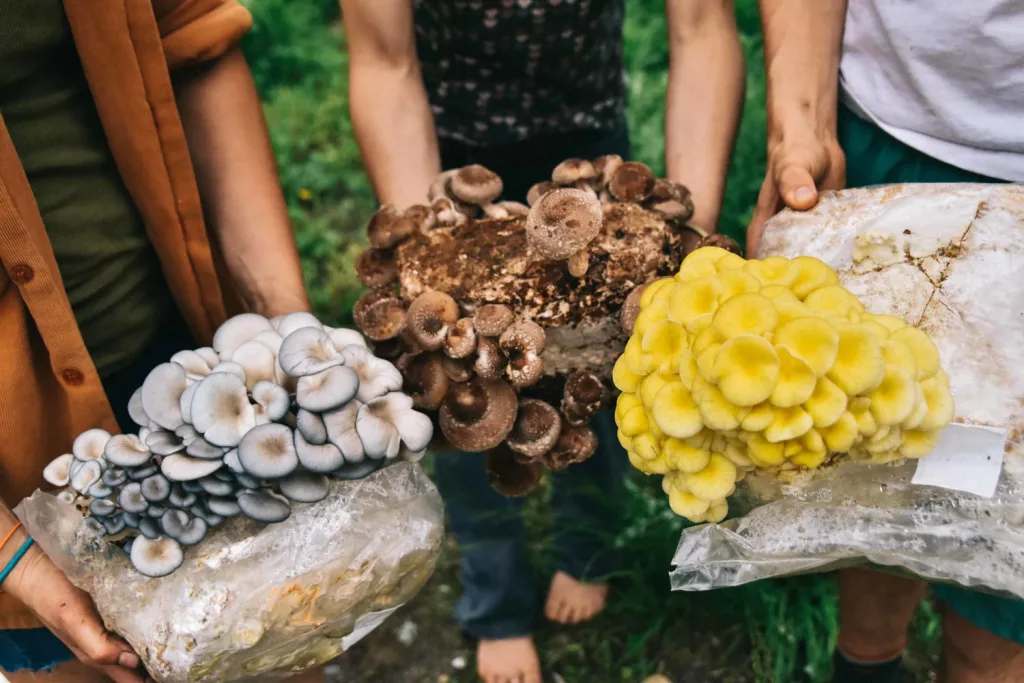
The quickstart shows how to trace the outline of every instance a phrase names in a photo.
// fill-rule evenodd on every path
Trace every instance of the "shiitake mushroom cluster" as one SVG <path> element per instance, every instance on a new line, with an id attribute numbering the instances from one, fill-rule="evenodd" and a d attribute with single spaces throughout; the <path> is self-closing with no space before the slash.
<path id="1" fill-rule="evenodd" d="M 685 258 L 677 275 L 635 290 L 623 322 L 633 333 L 614 369 L 613 380 L 620 392 L 616 409 L 619 438 L 635 467 L 648 474 L 664 474 L 663 485 L 675 513 L 694 521 L 719 521 L 725 517 L 734 485 L 754 468 L 776 472 L 816 469 L 828 461 L 846 457 L 877 462 L 923 457 L 937 445 L 941 431 L 954 417 L 953 401 L 937 348 L 926 333 L 895 316 L 869 313 L 854 294 L 840 286 L 835 271 L 813 257 L 749 259 L 710 245 L 696 250 Z"/>
<path id="2" fill-rule="evenodd" d="M 527 319 L 502 303 L 465 307 L 444 291 L 427 291 L 407 303 L 393 288 L 398 276 L 394 249 L 411 236 L 440 227 L 471 226 L 479 219 L 526 220 L 526 235 L 531 248 L 540 258 L 565 262 L 571 277 L 582 278 L 589 268 L 588 244 L 600 233 L 606 202 L 634 202 L 681 226 L 694 213 L 689 191 L 684 186 L 656 177 L 647 166 L 611 155 L 592 160 L 568 159 L 553 170 L 551 179 L 532 186 L 527 197 L 528 205 L 499 200 L 504 186 L 498 175 L 478 164 L 443 172 L 429 189 L 429 205 L 418 205 L 402 210 L 385 204 L 370 219 L 368 234 L 370 247 L 357 261 L 358 276 L 371 290 L 358 301 L 353 312 L 357 326 L 373 341 L 377 355 L 395 359 L 416 408 L 437 413 L 437 423 L 447 445 L 471 452 L 484 452 L 492 485 L 504 495 L 525 495 L 538 483 L 543 468 L 561 469 L 591 457 L 598 440 L 589 423 L 595 414 L 610 403 L 610 390 L 596 373 L 580 370 L 551 384 L 544 371 L 545 329 L 536 321 Z M 686 226 L 711 242 L 719 239 Z"/>
<path id="3" fill-rule="evenodd" d="M 216 332 L 211 347 L 182 351 L 152 370 L 127 406 L 139 433 L 112 435 L 101 429 L 86 430 L 74 442 L 72 452 L 56 459 L 44 470 L 44 478 L 53 486 L 66 487 L 57 497 L 82 509 L 93 528 L 121 543 L 136 568 L 145 576 L 158 577 L 172 573 L 183 563 L 183 547 L 201 543 L 210 529 L 239 514 L 262 523 L 278 523 L 290 517 L 292 503 L 316 503 L 328 495 L 330 479 L 364 478 L 395 458 L 415 461 L 422 458 L 434 432 L 430 418 L 414 410 L 412 397 L 402 392 L 402 375 L 392 363 L 373 355 L 360 334 L 353 330 L 327 327 L 309 313 L 297 313 L 270 320 L 256 314 L 242 314 L 227 321 Z"/>

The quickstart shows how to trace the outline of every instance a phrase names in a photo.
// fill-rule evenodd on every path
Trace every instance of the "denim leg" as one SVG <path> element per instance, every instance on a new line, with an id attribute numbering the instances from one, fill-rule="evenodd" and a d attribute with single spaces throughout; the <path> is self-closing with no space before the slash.
<path id="1" fill-rule="evenodd" d="M 613 542 L 622 525 L 622 503 L 624 479 L 628 468 L 628 456 L 617 439 L 613 411 L 603 411 L 597 415 L 591 425 L 598 437 L 598 447 L 591 459 L 553 474 L 552 510 L 555 526 L 555 542 L 561 570 L 580 580 L 601 580 L 617 570 L 619 562 Z"/>
<path id="2" fill-rule="evenodd" d="M 464 631 L 473 637 L 490 640 L 525 636 L 531 633 L 538 606 L 538 599 L 526 559 L 524 526 L 522 518 L 523 500 L 504 497 L 493 490 L 488 482 L 482 453 L 449 452 L 435 455 L 435 479 L 446 505 L 452 530 L 460 546 L 463 592 L 455 607 L 454 618 Z"/>

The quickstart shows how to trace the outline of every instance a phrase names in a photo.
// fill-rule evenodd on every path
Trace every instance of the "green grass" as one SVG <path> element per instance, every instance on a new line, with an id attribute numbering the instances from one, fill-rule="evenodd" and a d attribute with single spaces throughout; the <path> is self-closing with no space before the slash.
<path id="1" fill-rule="evenodd" d="M 620 541 L 628 545 L 629 562 L 617 580 L 619 597 L 595 623 L 572 631 L 543 633 L 543 660 L 569 683 L 588 681 L 635 681 L 658 670 L 696 672 L 691 680 L 755 680 L 760 683 L 826 680 L 837 629 L 837 599 L 831 582 L 821 577 L 805 577 L 704 594 L 671 593 L 666 572 L 683 524 L 668 509 L 660 490 L 650 479 L 630 482 L 626 503 L 631 527 Z M 244 44 L 265 108 L 312 300 L 319 316 L 337 325 L 349 321 L 352 304 L 361 292 L 352 262 L 364 244 L 364 225 L 374 206 L 371 187 L 363 171 L 348 115 L 346 50 L 336 0 L 248 0 L 256 22 Z M 627 0 L 626 59 L 630 85 L 628 114 L 637 157 L 663 173 L 663 98 L 668 77 L 663 0 Z M 765 160 L 764 78 L 756 0 L 736 0 L 748 73 L 745 107 L 730 173 L 720 226 L 723 232 L 741 239 L 762 179 Z M 539 571 L 550 570 L 553 561 L 545 539 L 549 528 L 542 495 L 529 504 L 528 524 Z M 937 620 L 927 609 L 919 616 L 917 632 L 927 657 L 933 657 Z"/>

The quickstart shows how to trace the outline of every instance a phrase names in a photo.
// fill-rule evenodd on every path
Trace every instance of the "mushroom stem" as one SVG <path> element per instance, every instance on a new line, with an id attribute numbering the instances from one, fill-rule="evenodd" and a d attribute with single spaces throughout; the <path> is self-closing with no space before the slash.
<path id="1" fill-rule="evenodd" d="M 568 270 L 571 275 L 578 279 L 585 276 L 589 267 L 589 254 L 585 249 L 569 257 L 568 262 Z"/>

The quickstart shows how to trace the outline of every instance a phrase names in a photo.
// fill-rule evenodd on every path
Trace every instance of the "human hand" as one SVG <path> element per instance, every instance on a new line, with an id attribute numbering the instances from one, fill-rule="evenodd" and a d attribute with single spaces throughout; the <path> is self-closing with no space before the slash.
<path id="1" fill-rule="evenodd" d="M 3 584 L 3 590 L 22 603 L 85 664 L 101 672 L 116 683 L 142 683 L 149 680 L 141 667 L 141 660 L 126 643 L 106 630 L 88 594 L 75 587 L 37 545 L 33 545 Z"/>
<path id="2" fill-rule="evenodd" d="M 837 190 L 845 187 L 846 165 L 845 156 L 834 135 L 820 133 L 807 126 L 796 126 L 769 140 L 768 167 L 751 222 L 747 229 L 746 252 L 749 259 L 755 257 L 757 244 L 766 221 L 785 206 L 803 212 L 812 208 L 818 203 L 819 190 Z"/>

